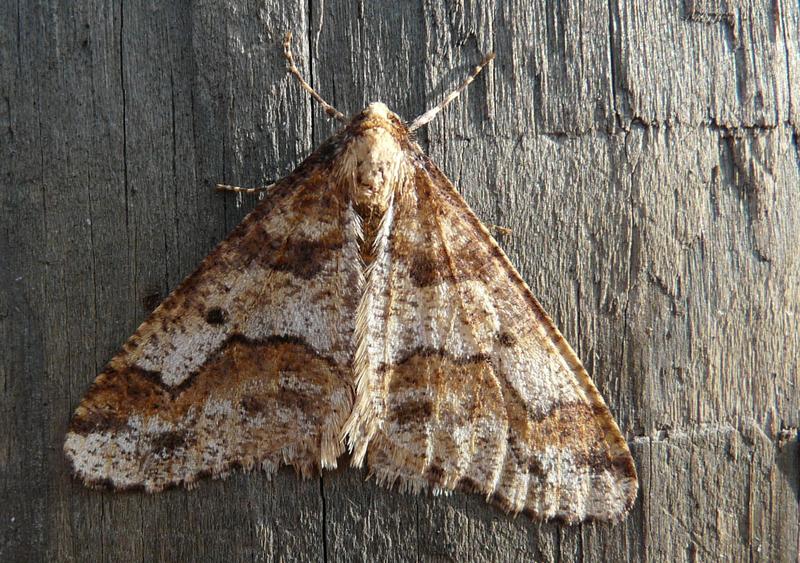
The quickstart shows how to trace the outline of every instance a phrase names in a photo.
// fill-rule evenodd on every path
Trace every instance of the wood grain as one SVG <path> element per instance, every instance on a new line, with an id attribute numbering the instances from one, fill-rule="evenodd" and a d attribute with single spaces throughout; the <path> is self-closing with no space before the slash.
<path id="1" fill-rule="evenodd" d="M 719 560 L 796 562 L 800 529 L 800 380 L 800 199 L 800 9 L 796 2 L 708 1 L 395 3 L 242 1 L 110 2 L 79 0 L 66 6 L 40 1 L 0 4 L 0 246 L 0 560 L 7 561 L 341 561 Z M 513 229 L 500 241 L 585 363 L 629 440 L 640 472 L 642 489 L 632 515 L 619 526 L 592 524 L 569 528 L 509 518 L 474 496 L 410 496 L 380 489 L 353 470 L 343 468 L 307 482 L 284 469 L 271 481 L 256 473 L 158 495 L 92 493 L 70 478 L 60 448 L 70 413 L 96 373 L 145 316 L 253 206 L 212 190 L 216 182 L 259 186 L 287 173 L 336 127 L 285 74 L 279 41 L 287 29 L 294 30 L 298 64 L 324 96 L 347 115 L 378 99 L 410 120 L 441 99 L 489 49 L 499 53 L 494 65 L 418 137 L 484 221 Z"/>

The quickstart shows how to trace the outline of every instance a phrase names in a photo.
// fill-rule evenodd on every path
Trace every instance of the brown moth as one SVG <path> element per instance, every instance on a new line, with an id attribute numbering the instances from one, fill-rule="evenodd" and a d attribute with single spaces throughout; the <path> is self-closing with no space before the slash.
<path id="1" fill-rule="evenodd" d="M 508 512 L 523 512 L 536 519 L 618 520 L 630 509 L 637 492 L 637 473 L 626 442 L 583 366 L 488 231 L 444 175 L 413 141 L 412 131 L 428 122 L 463 90 L 493 57 L 488 55 L 456 92 L 408 126 L 382 103 L 372 103 L 286 177 L 266 189 L 265 199 L 140 326 L 98 377 L 75 412 L 63 446 L 76 475 L 88 486 L 154 492 L 176 485 L 192 486 L 201 476 L 223 477 L 236 467 L 274 472 L 280 465 L 291 465 L 305 477 L 335 465 L 347 446 L 352 453 L 352 466 L 367 465 L 379 483 L 407 490 L 474 491 Z M 286 36 L 286 54 L 290 71 L 332 117 L 345 121 L 343 115 L 323 101 L 302 78 L 293 61 Z"/>

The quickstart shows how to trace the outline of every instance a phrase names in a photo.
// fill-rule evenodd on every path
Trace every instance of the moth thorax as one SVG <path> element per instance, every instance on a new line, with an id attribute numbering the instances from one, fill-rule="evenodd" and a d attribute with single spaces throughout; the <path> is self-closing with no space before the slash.
<path id="1" fill-rule="evenodd" d="M 368 210 L 370 214 L 383 214 L 387 208 L 392 194 L 403 182 L 406 174 L 406 161 L 404 152 L 390 130 L 380 127 L 372 127 L 359 133 L 350 146 L 346 164 L 352 169 L 345 171 L 351 179 L 351 198 L 359 209 Z"/>

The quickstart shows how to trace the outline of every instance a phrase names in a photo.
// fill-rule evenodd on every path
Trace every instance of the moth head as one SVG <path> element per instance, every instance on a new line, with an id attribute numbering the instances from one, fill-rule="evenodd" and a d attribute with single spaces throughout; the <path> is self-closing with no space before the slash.
<path id="1" fill-rule="evenodd" d="M 389 109 L 383 102 L 372 102 L 358 114 L 353 117 L 349 125 L 362 129 L 377 127 L 390 131 L 399 136 L 408 136 L 408 130 L 400 117 Z"/>
<path id="2" fill-rule="evenodd" d="M 382 103 L 376 102 L 369 105 L 352 119 L 347 128 L 347 144 L 341 163 L 340 177 L 349 184 L 350 195 L 357 206 L 369 208 L 382 213 L 388 206 L 392 194 L 407 179 L 409 172 L 409 165 L 407 161 L 409 142 L 409 132 L 402 120 Z"/>

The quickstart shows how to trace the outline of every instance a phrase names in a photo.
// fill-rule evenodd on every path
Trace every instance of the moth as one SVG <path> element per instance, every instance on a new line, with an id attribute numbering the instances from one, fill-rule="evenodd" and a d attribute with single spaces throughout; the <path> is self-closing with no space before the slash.
<path id="1" fill-rule="evenodd" d="M 494 239 L 447 178 L 414 141 L 412 132 L 432 119 L 470 83 L 494 55 L 487 56 L 447 99 L 408 125 L 382 103 L 373 103 L 348 121 L 306 83 L 293 61 L 288 34 L 284 46 L 289 71 L 331 116 L 346 124 L 286 177 L 265 189 L 221 188 L 236 191 L 265 191 L 264 199 L 149 316 L 101 372 L 73 415 L 63 447 L 76 476 L 90 487 L 156 492 L 175 485 L 192 486 L 203 476 L 224 477 L 236 468 L 273 472 L 285 464 L 307 477 L 335 465 L 346 448 L 355 467 L 366 466 L 379 483 L 410 491 L 471 491 L 508 512 L 574 523 L 586 519 L 618 520 L 630 509 L 637 493 L 637 473 L 626 443 L 586 370 Z"/>

